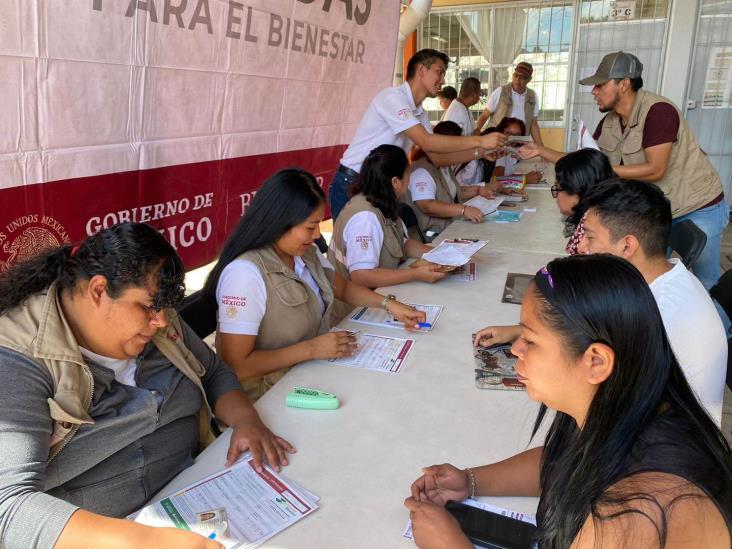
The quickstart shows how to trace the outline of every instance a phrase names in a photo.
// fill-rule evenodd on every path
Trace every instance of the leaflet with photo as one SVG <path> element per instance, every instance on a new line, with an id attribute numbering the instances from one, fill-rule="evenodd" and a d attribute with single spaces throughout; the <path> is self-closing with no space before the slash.
<path id="1" fill-rule="evenodd" d="M 473 347 L 475 382 L 476 387 L 480 389 L 509 390 L 525 390 L 525 386 L 519 381 L 515 370 L 516 358 L 511 351 L 511 344 L 488 346 Z M 471 342 L 475 339 L 475 334 L 472 335 Z"/>
<path id="2" fill-rule="evenodd" d="M 131 517 L 138 523 L 159 527 L 173 527 L 194 532 L 217 541 L 229 549 L 239 548 L 246 549 L 254 548 L 317 509 L 318 497 L 300 487 L 265 465 L 261 473 L 254 470 L 252 455 L 248 453 L 232 466 L 209 476 L 157 502 L 147 506 Z"/>

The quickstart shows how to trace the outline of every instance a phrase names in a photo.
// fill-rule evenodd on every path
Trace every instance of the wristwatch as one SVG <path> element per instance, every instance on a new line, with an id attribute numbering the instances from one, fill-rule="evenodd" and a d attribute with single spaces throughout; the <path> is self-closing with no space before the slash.
<path id="1" fill-rule="evenodd" d="M 381 308 L 387 311 L 388 313 L 388 309 L 387 305 L 390 300 L 396 300 L 396 296 L 392 294 L 387 294 L 384 298 L 381 303 Z"/>

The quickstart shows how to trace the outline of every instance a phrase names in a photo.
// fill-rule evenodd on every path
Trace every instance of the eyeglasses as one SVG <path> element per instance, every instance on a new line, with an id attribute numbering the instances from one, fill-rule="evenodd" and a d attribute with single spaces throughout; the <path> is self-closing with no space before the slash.
<path id="1" fill-rule="evenodd" d="M 550 190 L 552 197 L 556 199 L 559 193 L 563 191 L 563 189 L 557 185 L 556 184 L 551 186 Z"/>

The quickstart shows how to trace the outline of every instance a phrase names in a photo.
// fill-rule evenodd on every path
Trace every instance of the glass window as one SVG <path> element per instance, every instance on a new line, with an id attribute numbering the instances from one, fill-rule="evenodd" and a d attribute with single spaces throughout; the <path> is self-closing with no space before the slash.
<path id="1" fill-rule="evenodd" d="M 538 96 L 541 110 L 539 119 L 544 127 L 564 127 L 570 50 L 574 18 L 573 1 L 552 1 L 526 2 L 519 6 L 488 5 L 470 9 L 445 9 L 432 11 L 418 33 L 419 48 L 433 48 L 447 53 L 451 59 L 445 82 L 459 90 L 460 84 L 466 77 L 475 76 L 482 82 L 484 95 L 480 103 L 472 107 L 472 111 L 481 112 L 488 96 L 494 89 L 509 82 L 515 65 L 524 60 L 534 66 L 533 78 L 530 86 Z M 442 112 L 436 99 L 426 99 L 424 105 L 433 123 L 441 118 Z"/>

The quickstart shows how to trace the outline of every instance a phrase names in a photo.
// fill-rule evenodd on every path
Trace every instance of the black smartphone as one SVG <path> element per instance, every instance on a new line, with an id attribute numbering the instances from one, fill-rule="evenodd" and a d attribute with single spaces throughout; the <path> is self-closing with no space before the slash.
<path id="1" fill-rule="evenodd" d="M 480 547 L 491 549 L 532 549 L 536 527 L 528 523 L 461 503 L 451 501 L 446 504 L 446 510 L 456 518 L 462 530 L 473 544 Z"/>

